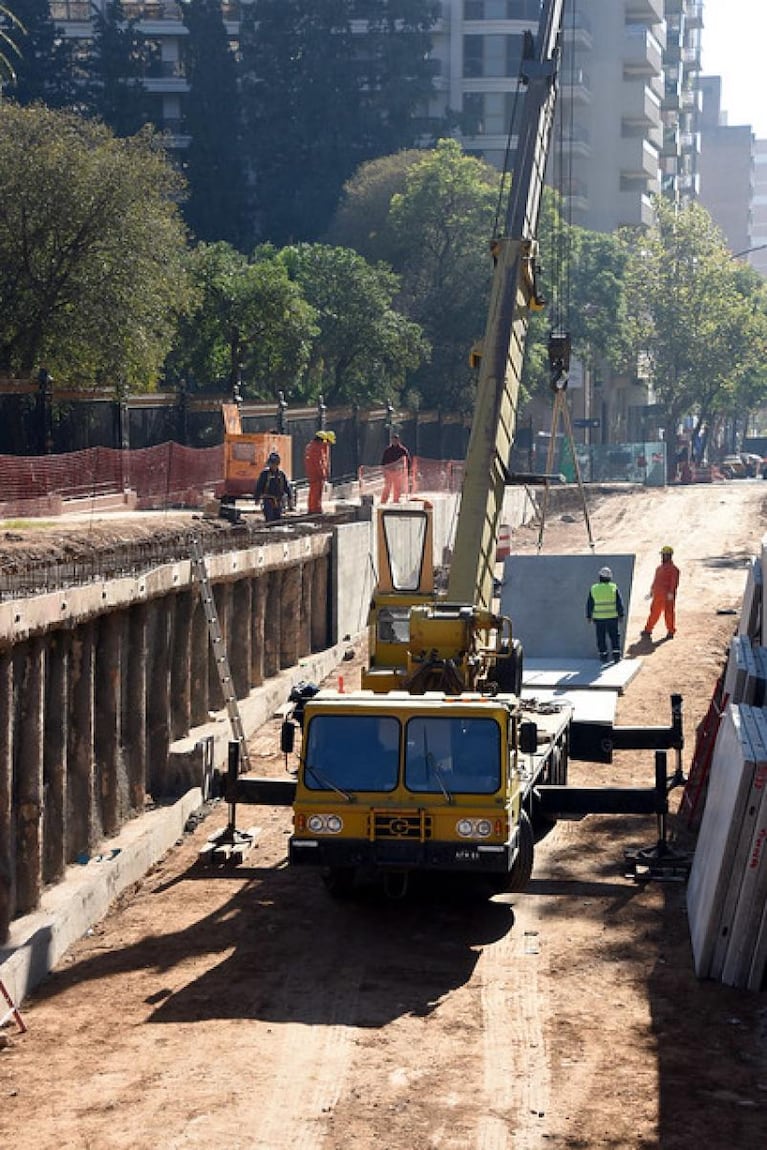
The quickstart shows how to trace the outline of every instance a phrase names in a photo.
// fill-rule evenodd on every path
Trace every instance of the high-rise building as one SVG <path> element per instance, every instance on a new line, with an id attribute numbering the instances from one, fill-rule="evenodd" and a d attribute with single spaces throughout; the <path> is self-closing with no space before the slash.
<path id="1" fill-rule="evenodd" d="M 683 203 L 697 194 L 700 43 L 702 4 L 695 0 L 573 0 L 566 7 L 559 112 L 552 178 L 565 195 L 571 221 L 597 231 L 611 231 L 622 225 L 649 225 L 652 221 L 651 195 L 661 192 Z M 504 160 L 507 133 L 517 97 L 519 67 L 525 30 L 536 28 L 540 7 L 538 0 L 442 0 L 442 17 L 434 32 L 434 54 L 440 65 L 434 110 L 457 112 L 464 146 L 500 167 Z"/>

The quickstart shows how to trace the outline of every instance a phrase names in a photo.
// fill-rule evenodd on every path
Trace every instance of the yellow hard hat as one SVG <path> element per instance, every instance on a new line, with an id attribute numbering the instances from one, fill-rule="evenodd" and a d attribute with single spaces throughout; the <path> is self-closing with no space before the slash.
<path id="1" fill-rule="evenodd" d="M 673 555 L 673 547 L 669 546 L 670 545 L 666 545 L 661 548 L 661 554 Z"/>
<path id="2" fill-rule="evenodd" d="M 322 438 L 329 444 L 335 444 L 336 440 L 336 436 L 334 431 L 329 430 L 321 433 Z"/>

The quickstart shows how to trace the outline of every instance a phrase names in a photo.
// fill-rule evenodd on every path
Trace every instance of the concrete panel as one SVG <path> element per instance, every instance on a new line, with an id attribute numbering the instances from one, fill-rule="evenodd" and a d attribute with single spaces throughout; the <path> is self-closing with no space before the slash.
<path id="1" fill-rule="evenodd" d="M 744 818 L 755 775 L 755 754 L 743 725 L 740 705 L 729 704 L 726 709 L 718 732 L 712 760 L 706 802 L 687 888 L 687 903 L 695 972 L 700 977 L 712 976 L 712 965 L 720 934 L 725 903 Z M 718 966 L 724 959 L 720 951 Z"/>
<path id="2" fill-rule="evenodd" d="M 751 708 L 745 708 L 744 720 L 757 759 L 754 784 L 745 813 L 730 885 L 737 893 L 732 914 L 727 920 L 726 950 L 721 973 L 722 982 L 731 986 L 745 988 L 749 984 L 752 962 L 759 936 L 763 911 L 767 900 L 767 776 L 767 725 L 761 712 Z"/>
<path id="3" fill-rule="evenodd" d="M 334 558 L 331 593 L 332 599 L 332 642 L 338 643 L 347 635 L 355 636 L 366 628 L 369 606 L 374 588 L 373 567 L 371 559 L 371 523 L 365 522 L 339 525 L 334 528 Z"/>
<path id="4" fill-rule="evenodd" d="M 763 584 L 762 567 L 760 562 L 755 556 L 750 562 L 738 626 L 738 634 L 748 636 L 753 642 L 761 641 Z"/>
<path id="5" fill-rule="evenodd" d="M 620 694 L 642 667 L 642 659 L 625 659 L 617 664 L 602 666 L 598 659 L 528 659 L 526 650 L 523 668 L 523 688 L 534 693 L 541 689 L 555 688 L 559 691 L 566 692 L 577 689 L 603 690 Z"/>
<path id="6" fill-rule="evenodd" d="M 586 621 L 586 602 L 591 585 L 598 580 L 598 570 L 609 565 L 621 592 L 627 617 L 629 613 L 635 562 L 635 555 L 604 554 L 600 555 L 512 555 L 504 561 L 501 595 L 501 611 L 511 617 L 513 633 L 523 644 L 526 659 L 597 659 L 595 627 Z M 621 629 L 621 650 L 625 649 L 625 622 Z"/>

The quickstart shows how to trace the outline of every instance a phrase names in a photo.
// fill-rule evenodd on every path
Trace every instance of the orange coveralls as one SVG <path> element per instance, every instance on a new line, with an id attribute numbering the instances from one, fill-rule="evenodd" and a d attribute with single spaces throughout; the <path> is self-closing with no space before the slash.
<path id="1" fill-rule="evenodd" d="M 675 600 L 679 582 L 680 572 L 671 559 L 662 562 L 657 568 L 651 589 L 652 601 L 644 631 L 649 635 L 663 612 L 668 634 L 673 636 L 675 632 Z"/>
<path id="2" fill-rule="evenodd" d="M 330 446 L 328 442 L 313 438 L 306 446 L 304 456 L 305 471 L 308 482 L 308 514 L 320 514 L 322 510 L 322 500 L 324 483 L 328 480 L 330 471 Z"/>

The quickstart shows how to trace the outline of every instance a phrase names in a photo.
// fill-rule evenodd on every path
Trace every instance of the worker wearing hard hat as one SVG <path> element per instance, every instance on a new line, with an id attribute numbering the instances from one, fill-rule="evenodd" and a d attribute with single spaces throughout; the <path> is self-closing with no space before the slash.
<path id="1" fill-rule="evenodd" d="M 586 604 L 586 616 L 589 621 L 594 622 L 596 630 L 596 639 L 600 660 L 603 664 L 616 663 L 621 660 L 621 649 L 619 629 L 619 622 L 624 616 L 624 606 L 620 591 L 613 579 L 612 569 L 604 565 L 598 572 L 598 581 L 591 586 Z"/>
<path id="2" fill-rule="evenodd" d="M 675 604 L 680 575 L 679 570 L 673 562 L 673 547 L 666 545 L 661 548 L 661 563 L 656 569 L 650 593 L 651 605 L 645 626 L 641 634 L 643 638 L 650 638 L 654 627 L 663 613 L 667 631 L 666 639 L 674 638 L 676 628 L 675 613 Z"/>
<path id="3" fill-rule="evenodd" d="M 305 448 L 304 461 L 306 477 L 308 481 L 308 514 L 321 514 L 324 486 L 330 475 L 330 446 L 335 443 L 335 435 L 333 431 L 318 430 Z"/>
<path id="4" fill-rule="evenodd" d="M 255 501 L 261 500 L 264 516 L 267 523 L 281 519 L 283 508 L 291 502 L 291 490 L 286 474 L 280 467 L 281 458 L 277 452 L 273 450 L 267 458 L 267 465 L 259 475 L 254 493 Z"/>

